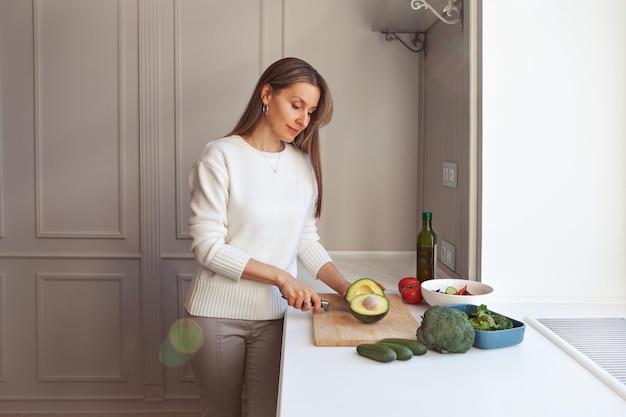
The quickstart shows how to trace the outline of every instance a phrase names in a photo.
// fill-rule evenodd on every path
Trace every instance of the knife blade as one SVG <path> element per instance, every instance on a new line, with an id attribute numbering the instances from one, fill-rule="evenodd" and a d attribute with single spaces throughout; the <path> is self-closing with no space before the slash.
<path id="1" fill-rule="evenodd" d="M 329 301 L 321 299 L 321 308 L 325 311 L 327 312 L 332 311 L 345 311 L 350 312 L 350 308 L 349 306 L 345 304 L 332 303 Z"/>

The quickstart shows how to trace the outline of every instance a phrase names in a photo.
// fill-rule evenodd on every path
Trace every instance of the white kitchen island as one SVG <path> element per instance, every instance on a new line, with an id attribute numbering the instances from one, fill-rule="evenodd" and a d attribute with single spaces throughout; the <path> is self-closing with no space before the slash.
<path id="1" fill-rule="evenodd" d="M 380 363 L 359 356 L 354 347 L 315 347 L 311 314 L 291 309 L 286 314 L 278 416 L 285 417 L 353 416 L 358 417 L 415 416 L 536 417 L 541 416 L 626 417 L 626 400 L 573 358 L 527 323 L 523 343 L 501 349 L 483 350 L 473 347 L 466 354 L 442 354 L 432 351 L 407 361 Z M 571 317 L 626 317 L 626 304 L 603 304 L 513 303 L 499 304 L 495 302 L 488 305 L 491 310 L 522 321 L 525 317 L 542 318 Z M 387 287 L 389 293 L 397 293 L 398 274 L 378 277 Z M 407 307 L 419 321 L 428 304 Z M 321 285 L 317 291 L 329 292 Z"/>

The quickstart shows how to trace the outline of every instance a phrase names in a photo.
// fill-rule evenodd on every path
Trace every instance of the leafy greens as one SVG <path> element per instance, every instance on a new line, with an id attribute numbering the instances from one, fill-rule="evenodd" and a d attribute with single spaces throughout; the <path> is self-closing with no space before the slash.
<path id="1" fill-rule="evenodd" d="M 486 305 L 482 304 L 473 311 L 473 312 L 468 315 L 470 323 L 474 329 L 479 330 L 488 331 L 509 329 L 513 327 L 512 321 L 508 318 L 497 314 L 493 314 L 488 310 Z"/>

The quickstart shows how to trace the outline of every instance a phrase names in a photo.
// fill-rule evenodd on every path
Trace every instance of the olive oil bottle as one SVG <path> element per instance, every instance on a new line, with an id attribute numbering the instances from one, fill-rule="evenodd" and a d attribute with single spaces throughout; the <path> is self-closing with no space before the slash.
<path id="1" fill-rule="evenodd" d="M 417 277 L 420 282 L 435 278 L 437 257 L 437 236 L 432 227 L 432 212 L 424 212 L 422 215 L 422 228 L 417 239 Z"/>

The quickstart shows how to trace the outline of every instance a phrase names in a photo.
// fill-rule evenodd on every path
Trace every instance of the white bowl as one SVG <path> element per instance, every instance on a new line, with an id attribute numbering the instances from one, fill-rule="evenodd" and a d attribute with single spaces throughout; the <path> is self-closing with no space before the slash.
<path id="1" fill-rule="evenodd" d="M 480 282 L 461 279 L 432 279 L 423 282 L 421 285 L 423 299 L 431 306 L 459 304 L 473 304 L 475 305 L 486 304 L 493 292 L 493 288 L 486 284 Z M 445 294 L 446 287 L 453 287 L 459 290 L 467 284 L 467 290 L 471 295 L 461 295 Z"/>

